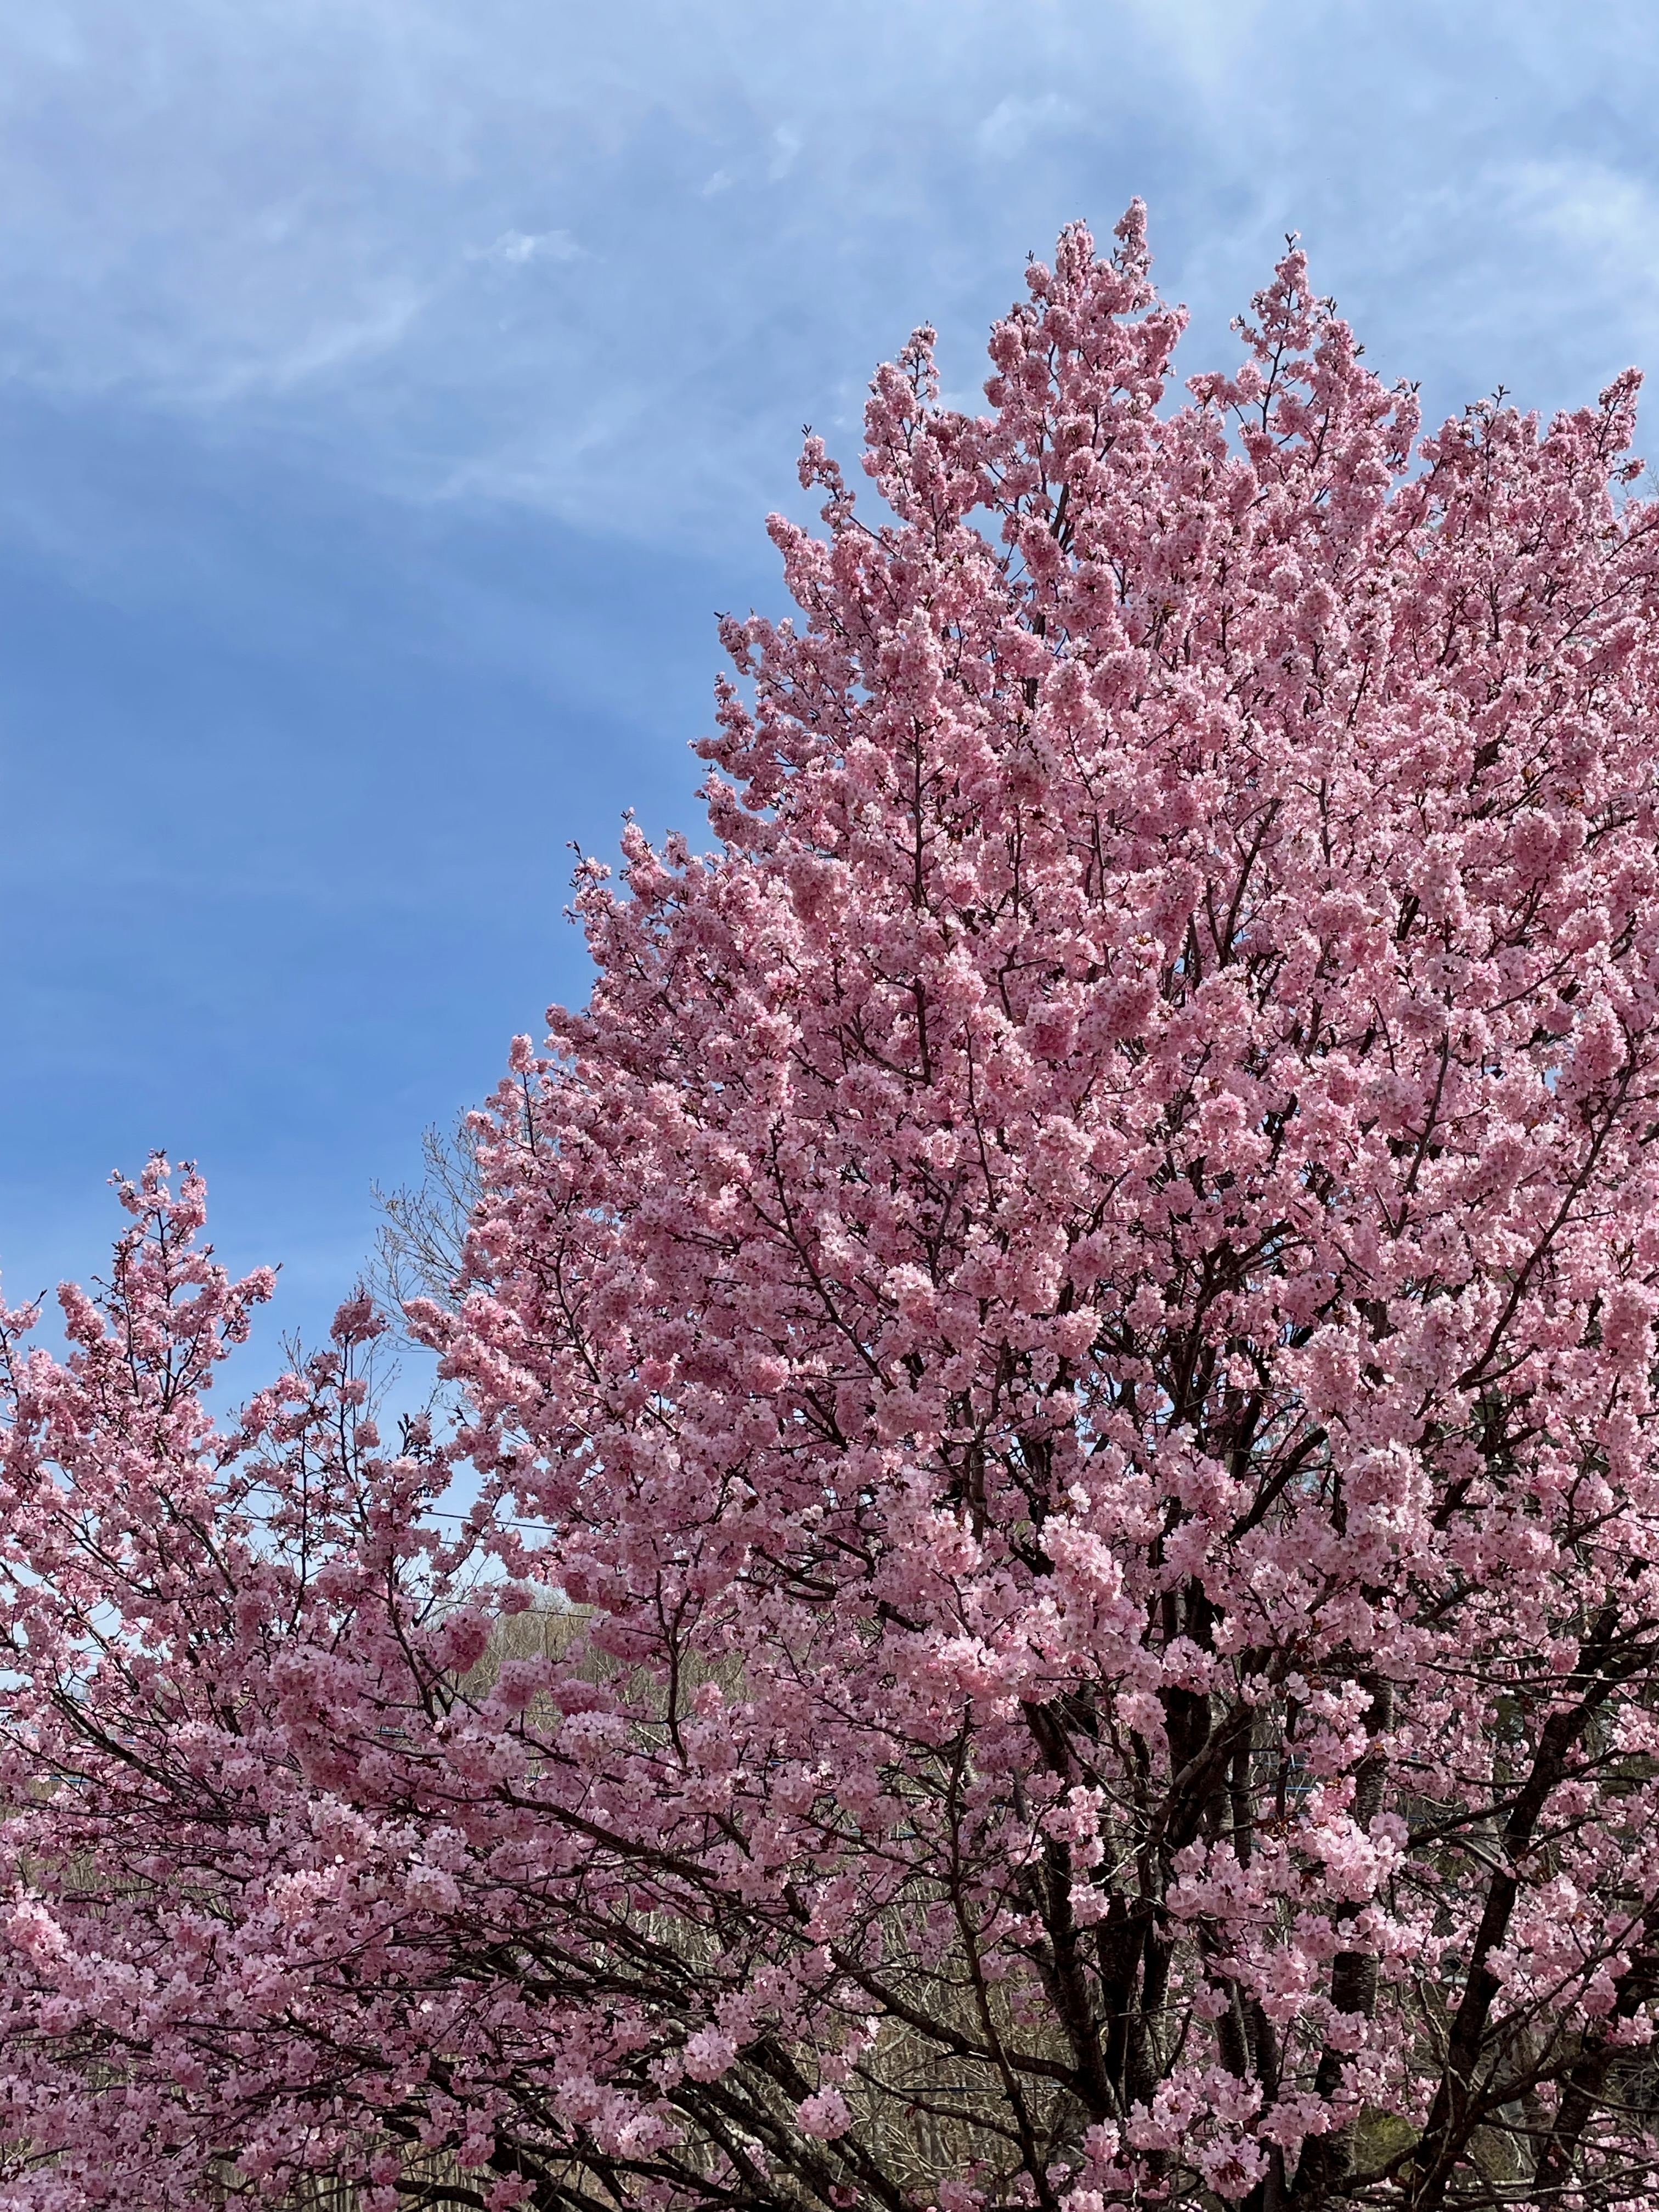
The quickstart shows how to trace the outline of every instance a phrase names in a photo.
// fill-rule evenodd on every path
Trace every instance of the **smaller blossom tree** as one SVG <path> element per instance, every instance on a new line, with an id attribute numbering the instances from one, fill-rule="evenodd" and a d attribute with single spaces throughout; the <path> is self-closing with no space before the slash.
<path id="1" fill-rule="evenodd" d="M 626 835 L 626 891 L 580 877 L 596 984 L 477 1121 L 478 1191 L 453 1295 L 407 1308 L 466 1402 L 453 1438 L 377 1434 L 362 1363 L 380 1323 L 366 1297 L 342 1307 L 330 1349 L 216 1426 L 201 1395 L 268 1282 L 228 1283 L 199 1247 L 201 1184 L 148 1170 L 101 1303 L 67 1291 L 68 1360 L 28 1352 L 10 1316 L 0 1565 L 0 2154 L 8 2212 L 283 2198 L 334 2176 L 362 2203 L 643 2212 L 1497 2207 L 1638 2212 L 1659 2190 L 1659 1419 L 1653 1397 L 1659 1246 L 1659 513 L 1627 495 L 1635 379 L 1553 422 L 1481 408 L 1420 443 L 1410 392 L 1381 386 L 1291 249 L 1245 328 L 1245 365 L 1164 405 L 1179 318 L 1152 295 L 1138 206 L 1105 259 L 1076 228 L 994 333 L 985 416 L 939 406 L 926 332 L 873 384 L 866 465 L 885 505 L 872 523 L 817 441 L 801 471 L 824 494 L 823 535 L 774 521 L 798 620 L 733 622 L 707 793 L 717 850 Z M 463 1465 L 478 1500 L 453 1541 L 427 1510 Z"/>

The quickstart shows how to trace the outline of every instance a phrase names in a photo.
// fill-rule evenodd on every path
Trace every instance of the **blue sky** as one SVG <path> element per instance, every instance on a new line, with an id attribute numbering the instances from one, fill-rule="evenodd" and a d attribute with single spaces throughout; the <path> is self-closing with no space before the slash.
<path id="1" fill-rule="evenodd" d="M 1022 260 L 1079 214 L 1105 233 L 1134 191 L 1149 200 L 1159 280 L 1194 310 L 1187 369 L 1233 361 L 1228 327 L 1294 228 L 1383 373 L 1419 378 L 1431 420 L 1502 383 L 1525 404 L 1577 403 L 1629 361 L 1659 365 L 1659 9 L 1645 5 L 981 0 L 30 0 L 0 27 L 0 907 L 7 979 L 0 1035 L 0 1270 L 12 1297 L 97 1268 L 113 1218 L 102 1178 L 160 1145 L 204 1164 L 226 1258 L 284 1263 L 277 1326 L 318 1328 L 372 1243 L 370 1186 L 413 1171 L 420 1133 L 491 1088 L 511 1034 L 586 988 L 580 942 L 562 919 L 571 842 L 609 853 L 622 811 L 698 828 L 689 742 L 708 724 L 717 609 L 780 603 L 763 514 L 799 502 L 793 463 L 804 421 L 850 457 L 867 374 L 924 318 L 939 325 L 946 386 L 971 403 L 988 322 L 1018 290 Z"/>

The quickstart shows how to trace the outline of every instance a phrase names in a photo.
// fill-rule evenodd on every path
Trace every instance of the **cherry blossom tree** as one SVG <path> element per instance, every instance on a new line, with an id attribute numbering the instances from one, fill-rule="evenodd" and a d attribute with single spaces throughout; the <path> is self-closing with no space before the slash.
<path id="1" fill-rule="evenodd" d="M 1419 441 L 1412 392 L 1378 383 L 1292 246 L 1243 330 L 1244 366 L 1170 390 L 1181 316 L 1153 296 L 1138 204 L 1104 258 L 1075 227 L 994 334 L 983 416 L 940 405 L 927 331 L 872 386 L 866 513 L 817 439 L 801 461 L 824 527 L 771 523 L 797 616 L 724 624 L 735 670 L 705 745 L 713 852 L 626 831 L 623 884 L 581 870 L 592 997 L 528 1041 L 475 1134 L 481 1188 L 453 1293 L 407 1309 L 465 1404 L 454 1435 L 379 1436 L 365 1364 L 380 1320 L 349 1300 L 326 1351 L 216 1425 L 201 1395 L 267 1283 L 229 1284 L 200 1247 L 201 1184 L 151 1164 L 100 1302 L 67 1291 L 64 1363 L 8 1331 L 0 1749 L 0 2140 L 6 2212 L 294 2198 L 332 2177 L 362 2206 L 1103 2211 L 1108 2206 L 1644 2208 L 1659 2191 L 1659 1435 L 1652 1329 L 1659 1283 L 1659 514 L 1631 492 L 1634 375 L 1552 422 L 1488 405 Z M 429 1509 L 460 1471 L 478 1500 L 453 1534 Z"/>

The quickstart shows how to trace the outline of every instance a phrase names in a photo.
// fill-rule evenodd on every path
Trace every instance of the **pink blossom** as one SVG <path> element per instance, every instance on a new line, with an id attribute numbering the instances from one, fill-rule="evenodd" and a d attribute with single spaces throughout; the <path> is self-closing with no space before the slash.
<path id="1" fill-rule="evenodd" d="M 849 2108 L 839 2090 L 828 2087 L 806 2098 L 798 2107 L 797 2118 L 803 2131 L 809 2136 L 828 2141 L 845 2133 L 852 2124 Z"/>

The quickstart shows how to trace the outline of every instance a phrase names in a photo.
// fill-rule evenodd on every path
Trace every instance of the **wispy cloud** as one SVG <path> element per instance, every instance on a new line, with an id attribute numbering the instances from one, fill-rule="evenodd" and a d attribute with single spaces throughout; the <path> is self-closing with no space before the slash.
<path id="1" fill-rule="evenodd" d="M 1023 154 L 1038 135 L 1061 133 L 1074 128 L 1082 119 L 1081 111 L 1074 101 L 1051 93 L 1031 98 L 1006 96 L 979 123 L 974 136 L 980 150 L 997 160 L 1011 160 Z"/>
<path id="2" fill-rule="evenodd" d="M 407 339 L 432 295 L 423 289 L 394 283 L 377 289 L 380 296 L 365 301 L 362 313 L 335 321 L 322 321 L 308 331 L 294 334 L 289 343 L 269 353 L 252 352 L 204 380 L 199 393 L 204 403 L 221 406 L 252 393 L 289 394 L 314 380 L 339 375 L 392 352 Z"/>
<path id="3" fill-rule="evenodd" d="M 1591 21 L 1553 0 L 853 0 L 813 10 L 793 0 L 616 0 L 604 9 L 549 9 L 532 0 L 45 0 L 0 26 L 0 369 L 57 395 L 214 414 L 216 438 L 302 434 L 314 460 L 404 497 L 520 497 L 652 539 L 736 532 L 791 488 L 797 425 L 858 413 L 842 397 L 924 317 L 938 324 L 946 380 L 973 391 L 984 323 L 1018 289 L 1021 260 L 1079 214 L 1105 232 L 1133 192 L 1148 198 L 1161 280 L 1195 311 L 1191 356 L 1231 355 L 1225 324 L 1263 278 L 1282 232 L 1297 227 L 1380 362 L 1452 398 L 1534 374 L 1546 404 L 1648 345 L 1659 167 L 1648 120 L 1659 85 L 1659 21 L 1646 0 L 1611 0 Z M 525 280 L 581 269 L 580 318 L 561 284 Z M 572 446 L 550 425 L 593 422 L 593 440 Z M 596 384 L 619 403 L 595 414 Z"/>
<path id="4" fill-rule="evenodd" d="M 582 250 L 566 230 L 559 229 L 534 234 L 510 228 L 503 232 L 477 256 L 501 268 L 520 269 L 533 262 L 568 263 L 582 258 Z"/>
<path id="5" fill-rule="evenodd" d="M 1659 273 L 1659 192 L 1654 179 L 1591 157 L 1571 156 L 1553 159 L 1532 159 L 1499 167 L 1493 177 L 1500 201 L 1511 218 L 1568 249 L 1572 256 L 1616 269 L 1623 280 Z"/>

